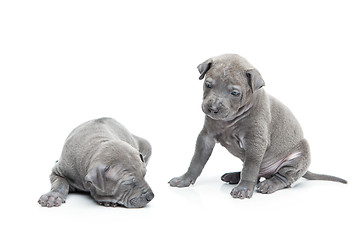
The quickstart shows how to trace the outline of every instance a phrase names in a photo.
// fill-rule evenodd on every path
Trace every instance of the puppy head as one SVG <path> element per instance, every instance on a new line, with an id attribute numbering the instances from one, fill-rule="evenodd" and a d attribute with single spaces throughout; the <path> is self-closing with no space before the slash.
<path id="1" fill-rule="evenodd" d="M 91 196 L 100 204 L 108 206 L 116 206 L 118 205 L 130 208 L 139 208 L 144 206 L 153 199 L 154 195 L 151 189 L 144 179 L 146 172 L 146 165 L 142 156 L 136 149 L 125 143 L 113 142 L 109 142 L 99 151 L 94 165 L 90 167 L 88 173 L 85 178 L 85 184 L 90 190 Z"/>
<path id="2" fill-rule="evenodd" d="M 200 74 L 200 80 L 205 77 L 203 89 L 204 89 L 202 108 L 203 112 L 211 118 L 215 120 L 221 120 L 228 121 L 234 119 L 239 111 L 249 100 L 256 91 L 265 85 L 265 84 L 259 72 L 254 68 L 243 58 L 238 55 L 232 54 L 227 54 L 212 58 L 211 58 L 200 64 L 198 67 Z"/>

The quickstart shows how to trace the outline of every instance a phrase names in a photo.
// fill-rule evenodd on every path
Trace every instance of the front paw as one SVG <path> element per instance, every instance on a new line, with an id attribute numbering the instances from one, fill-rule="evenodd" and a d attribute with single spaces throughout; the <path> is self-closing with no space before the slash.
<path id="1" fill-rule="evenodd" d="M 41 196 L 39 200 L 38 201 L 39 204 L 44 207 L 57 207 L 61 205 L 63 203 L 65 203 L 65 197 L 61 194 L 57 192 L 50 192 Z"/>
<path id="2" fill-rule="evenodd" d="M 189 184 L 194 184 L 196 179 L 186 174 L 182 175 L 182 176 L 171 179 L 168 183 L 173 187 L 187 187 L 191 185 Z"/>
<path id="3" fill-rule="evenodd" d="M 255 183 L 248 182 L 242 181 L 234 188 L 233 188 L 230 194 L 233 196 L 231 197 L 243 199 L 247 198 L 251 198 L 253 194 L 255 185 Z"/>

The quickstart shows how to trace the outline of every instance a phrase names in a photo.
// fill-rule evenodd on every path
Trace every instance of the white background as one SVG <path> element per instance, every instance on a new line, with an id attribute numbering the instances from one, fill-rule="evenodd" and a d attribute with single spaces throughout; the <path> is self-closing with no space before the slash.
<path id="1" fill-rule="evenodd" d="M 0 2 L 0 101 L 1 221 L 1 238 L 12 239 L 141 239 L 301 239 L 358 239 L 359 196 L 359 103 L 360 7 L 353 1 L 177 1 L 17 1 Z M 311 171 L 336 175 L 350 181 L 347 185 L 330 182 L 302 180 L 293 187 L 270 195 L 254 194 L 251 200 L 233 199 L 229 194 L 233 186 L 221 183 L 220 176 L 225 172 L 241 170 L 241 161 L 232 156 L 221 146 L 217 146 L 202 174 L 194 186 L 184 189 L 170 188 L 167 183 L 173 177 L 181 175 L 186 171 L 193 153 L 197 135 L 202 127 L 204 116 L 201 110 L 202 86 L 196 66 L 208 58 L 224 53 L 237 53 L 248 59 L 261 73 L 266 83 L 266 91 L 275 96 L 287 105 L 299 119 L 312 150 Z M 125 125 L 130 131 L 147 139 L 152 143 L 153 151 L 146 178 L 156 197 L 145 209 L 106 208 L 99 206 L 87 195 L 70 194 L 65 205 L 58 208 L 42 208 L 36 203 L 39 197 L 50 189 L 49 174 L 54 163 L 60 155 L 65 139 L 73 128 L 85 121 L 102 116 L 113 117 Z"/>

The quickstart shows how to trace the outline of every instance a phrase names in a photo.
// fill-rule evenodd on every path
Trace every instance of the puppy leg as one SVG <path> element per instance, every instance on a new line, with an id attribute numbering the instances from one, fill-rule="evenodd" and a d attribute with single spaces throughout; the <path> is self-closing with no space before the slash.
<path id="1" fill-rule="evenodd" d="M 64 203 L 69 191 L 69 184 L 65 178 L 59 176 L 54 173 L 51 173 L 50 177 L 51 185 L 51 191 L 41 196 L 38 202 L 41 206 L 48 207 L 57 207 Z"/>
<path id="2" fill-rule="evenodd" d="M 191 184 L 194 184 L 197 178 L 199 177 L 212 152 L 216 142 L 214 136 L 210 135 L 203 129 L 200 133 L 197 139 L 196 145 L 195 152 L 187 172 L 181 176 L 173 178 L 169 182 L 170 186 L 175 187 L 187 187 Z"/>
<path id="3" fill-rule="evenodd" d="M 240 180 L 241 172 L 231 172 L 229 173 L 224 173 L 226 174 L 222 175 L 221 180 L 230 184 L 238 184 Z"/>
<path id="4" fill-rule="evenodd" d="M 257 184 L 256 189 L 259 193 L 269 194 L 281 189 L 285 188 L 290 187 L 292 183 L 293 183 L 303 176 L 306 172 L 310 164 L 310 156 L 309 147 L 306 140 L 304 138 L 300 143 L 293 151 L 299 151 L 301 154 L 297 157 L 288 161 L 271 177 Z"/>

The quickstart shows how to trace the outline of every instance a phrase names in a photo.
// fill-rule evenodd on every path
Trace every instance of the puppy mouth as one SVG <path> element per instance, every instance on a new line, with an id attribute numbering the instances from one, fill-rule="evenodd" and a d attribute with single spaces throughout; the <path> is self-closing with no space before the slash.
<path id="1" fill-rule="evenodd" d="M 120 201 L 110 201 L 112 200 L 104 201 L 97 201 L 99 205 L 107 207 L 114 207 L 133 208 L 142 208 L 146 206 L 154 197 L 154 195 L 152 192 L 141 195 L 140 197 L 136 197 L 132 198 L 125 203 Z"/>
<path id="2" fill-rule="evenodd" d="M 114 198 L 102 198 L 104 199 L 99 199 L 95 200 L 99 205 L 107 207 L 125 207 L 126 209 L 127 205 L 127 204 L 124 203 L 118 199 Z"/>
<path id="3" fill-rule="evenodd" d="M 226 120 L 230 112 L 228 108 L 222 104 L 219 105 L 221 106 L 216 106 L 209 104 L 206 102 L 205 101 L 202 105 L 202 109 L 205 114 L 211 118 L 215 120 Z"/>
<path id="4" fill-rule="evenodd" d="M 212 118 L 218 120 L 225 118 L 224 117 L 218 114 L 214 113 L 208 113 L 207 115 Z"/>
<path id="5" fill-rule="evenodd" d="M 149 201 L 139 201 L 139 199 L 138 198 L 134 198 L 129 201 L 129 204 L 125 204 L 118 202 L 98 202 L 99 205 L 106 207 L 112 207 L 117 208 L 115 207 L 130 208 L 142 208 L 146 206 L 148 202 Z"/>
<path id="6" fill-rule="evenodd" d="M 150 188 L 149 189 L 141 191 L 140 193 L 135 191 L 136 192 L 134 195 L 133 191 L 122 192 L 118 192 L 118 193 L 114 195 L 104 196 L 97 196 L 99 195 L 93 196 L 93 197 L 98 204 L 102 206 L 109 207 L 113 207 L 134 208 L 142 208 L 146 206 L 154 197 L 154 195 Z"/>
<path id="7" fill-rule="evenodd" d="M 99 202 L 98 201 L 99 205 L 107 207 L 123 207 L 127 208 L 126 207 L 125 205 L 121 203 L 105 202 Z"/>
<path id="8" fill-rule="evenodd" d="M 215 120 L 226 120 L 229 114 L 229 111 L 217 110 L 219 111 L 209 111 L 205 112 L 206 115 Z"/>

